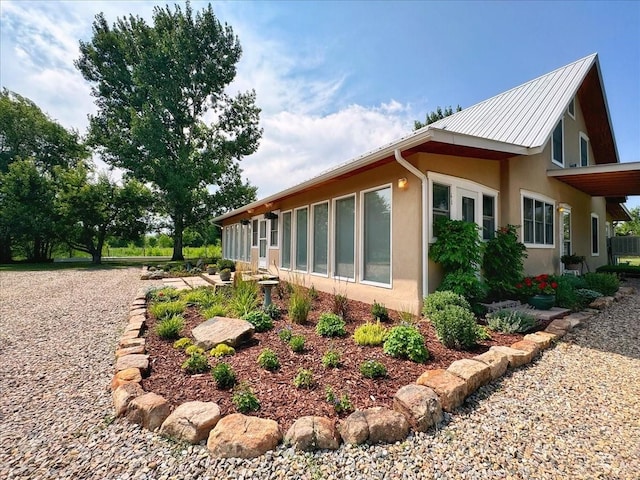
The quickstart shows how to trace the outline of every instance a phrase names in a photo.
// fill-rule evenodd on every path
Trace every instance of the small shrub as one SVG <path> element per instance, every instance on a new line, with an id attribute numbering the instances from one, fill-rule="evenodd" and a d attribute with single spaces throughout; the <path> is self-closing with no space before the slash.
<path id="1" fill-rule="evenodd" d="M 435 313 L 442 310 L 449 305 L 458 305 L 468 310 L 472 309 L 469 303 L 463 296 L 451 291 L 437 291 L 430 294 L 424 299 L 422 312 L 424 316 L 430 318 Z"/>
<path id="2" fill-rule="evenodd" d="M 149 312 L 155 317 L 160 320 L 178 315 L 183 314 L 186 308 L 186 304 L 182 301 L 171 301 L 167 302 L 162 302 L 153 304 L 149 306 Z"/>
<path id="3" fill-rule="evenodd" d="M 300 368 L 297 373 L 293 381 L 294 386 L 295 386 L 299 389 L 311 389 L 315 384 L 312 371 L 307 369 Z"/>
<path id="4" fill-rule="evenodd" d="M 383 352 L 388 355 L 398 358 L 407 358 L 418 363 L 424 363 L 429 357 L 429 353 L 425 345 L 423 336 L 416 327 L 409 325 L 399 325 L 391 329 L 383 345 Z"/>
<path id="5" fill-rule="evenodd" d="M 280 318 L 282 316 L 282 312 L 280 308 L 274 303 L 272 303 L 267 306 L 263 308 L 263 310 L 272 320 L 276 320 Z"/>
<path id="6" fill-rule="evenodd" d="M 307 292 L 301 286 L 296 286 L 290 297 L 289 308 L 289 315 L 292 321 L 297 324 L 302 324 L 306 322 L 311 308 L 311 300 Z"/>
<path id="7" fill-rule="evenodd" d="M 192 340 L 186 336 L 175 341 L 173 345 L 173 348 L 183 350 L 192 345 Z"/>
<path id="8" fill-rule="evenodd" d="M 218 302 L 218 300 L 214 294 L 213 289 L 209 287 L 202 287 L 192 290 L 186 290 L 180 293 L 180 299 L 188 305 L 192 305 L 206 308 Z"/>
<path id="9" fill-rule="evenodd" d="M 371 314 L 374 320 L 377 320 L 381 322 L 386 322 L 390 320 L 387 308 L 383 304 L 377 303 L 374 299 L 374 302 L 371 308 Z"/>
<path id="10" fill-rule="evenodd" d="M 586 306 L 588 305 L 596 299 L 604 296 L 599 292 L 594 290 L 583 288 L 585 289 L 578 289 L 575 291 L 581 303 Z"/>
<path id="11" fill-rule="evenodd" d="M 233 272 L 234 272 L 236 268 L 235 265 L 235 261 L 228 259 L 220 259 L 217 264 L 218 270 L 219 271 L 220 271 L 224 269 L 228 269 Z"/>
<path id="12" fill-rule="evenodd" d="M 156 332 L 160 338 L 167 340 L 171 340 L 179 338 L 180 332 L 184 326 L 184 321 L 183 317 L 179 315 L 177 315 L 167 318 L 165 318 L 159 322 L 156 326 Z"/>
<path id="13" fill-rule="evenodd" d="M 409 324 L 413 324 L 415 319 L 415 317 L 411 310 L 408 308 L 404 307 L 400 309 L 399 314 L 400 319 L 402 323 Z"/>
<path id="14" fill-rule="evenodd" d="M 465 297 L 471 304 L 476 303 L 486 297 L 486 286 L 478 277 L 476 271 L 466 271 L 461 269 L 452 272 L 446 273 L 443 278 L 438 290 L 445 291 L 452 291 Z"/>
<path id="15" fill-rule="evenodd" d="M 347 394 L 342 394 L 340 398 L 338 399 L 333 390 L 331 386 L 326 386 L 325 391 L 325 397 L 327 402 L 333 405 L 333 406 L 337 414 L 352 412 L 354 408 Z"/>
<path id="16" fill-rule="evenodd" d="M 215 304 L 201 311 L 202 316 L 207 319 L 210 319 L 216 317 L 223 316 L 221 317 L 227 316 L 227 309 L 223 305 L 219 304 Z"/>
<path id="17" fill-rule="evenodd" d="M 317 299 L 319 295 L 314 285 L 312 285 L 309 290 L 308 293 L 310 299 L 314 301 L 317 300 Z"/>
<path id="18" fill-rule="evenodd" d="M 259 285 L 254 281 L 246 281 L 242 279 L 242 276 L 239 271 L 236 275 L 235 284 L 232 297 L 229 301 L 229 310 L 239 317 L 241 317 L 257 309 L 259 302 L 259 296 L 260 292 Z"/>
<path id="19" fill-rule="evenodd" d="M 332 312 L 347 321 L 348 315 L 348 297 L 344 294 L 334 292 Z"/>
<path id="20" fill-rule="evenodd" d="M 506 333 L 524 333 L 533 329 L 537 324 L 535 317 L 522 311 L 512 310 L 500 310 L 500 311 L 487 315 L 487 325 L 490 330 Z"/>
<path id="21" fill-rule="evenodd" d="M 448 348 L 461 349 L 471 348 L 481 338 L 482 334 L 479 327 L 476 322 L 474 314 L 469 310 L 457 305 L 449 305 L 431 315 L 431 321 L 436 331 L 437 336 L 441 343 Z"/>
<path id="22" fill-rule="evenodd" d="M 263 311 L 259 310 L 255 310 L 248 313 L 242 317 L 245 320 L 254 325 L 256 332 L 263 332 L 269 330 L 273 327 L 273 322 L 271 318 L 268 314 Z"/>
<path id="23" fill-rule="evenodd" d="M 191 356 L 195 354 L 205 355 L 204 354 L 204 349 L 195 345 L 191 345 L 185 349 L 185 354 Z"/>
<path id="24" fill-rule="evenodd" d="M 358 345 L 365 346 L 377 346 L 382 345 L 386 337 L 388 330 L 377 321 L 376 324 L 368 322 L 356 328 L 353 336 L 354 340 Z"/>
<path id="25" fill-rule="evenodd" d="M 194 374 L 203 373 L 209 370 L 210 368 L 207 357 L 200 353 L 194 353 L 193 355 L 189 356 L 181 366 L 188 374 Z"/>
<path id="26" fill-rule="evenodd" d="M 288 344 L 292 337 L 292 332 L 291 328 L 287 326 L 279 331 L 278 334 L 278 338 L 279 336 L 280 340 Z"/>
<path id="27" fill-rule="evenodd" d="M 177 300 L 180 298 L 180 292 L 174 287 L 170 287 L 165 287 L 153 289 L 148 292 L 146 296 L 149 301 L 153 303 L 162 302 L 169 302 Z"/>
<path id="28" fill-rule="evenodd" d="M 386 367 L 381 363 L 375 360 L 367 360 L 360 365 L 360 371 L 363 376 L 370 379 L 381 378 L 386 377 L 387 373 Z"/>
<path id="29" fill-rule="evenodd" d="M 336 350 L 331 349 L 324 354 L 322 358 L 322 365 L 326 368 L 337 368 L 342 365 L 340 352 Z"/>
<path id="30" fill-rule="evenodd" d="M 605 296 L 612 296 L 619 290 L 619 279 L 615 274 L 603 273 L 588 273 L 583 276 L 586 283 L 586 288 L 597 291 L 598 292 Z"/>
<path id="31" fill-rule="evenodd" d="M 299 353 L 304 351 L 305 347 L 306 338 L 304 336 L 300 335 L 296 335 L 292 336 L 289 342 L 290 348 L 291 348 L 293 352 Z"/>
<path id="32" fill-rule="evenodd" d="M 581 301 L 577 293 L 576 285 L 583 285 L 586 283 L 581 279 L 576 281 L 577 277 L 571 276 L 562 276 L 557 279 L 557 286 L 555 294 L 556 296 L 556 305 L 560 307 L 569 309 L 575 311 L 582 309 L 585 305 Z"/>
<path id="33" fill-rule="evenodd" d="M 228 389 L 234 386 L 237 382 L 237 378 L 235 372 L 229 364 L 223 362 L 218 364 L 213 368 L 212 372 L 212 376 L 216 384 L 217 388 L 222 389 Z"/>
<path id="34" fill-rule="evenodd" d="M 219 344 L 211 350 L 210 353 L 211 356 L 218 358 L 225 356 L 233 356 L 236 352 L 234 348 L 225 344 Z"/>
<path id="35" fill-rule="evenodd" d="M 257 359 L 258 364 L 263 368 L 270 371 L 275 371 L 280 367 L 280 363 L 278 358 L 276 354 L 273 350 L 267 348 L 262 350 Z"/>
<path id="36" fill-rule="evenodd" d="M 320 317 L 316 327 L 316 333 L 322 336 L 329 337 L 343 336 L 346 335 L 345 322 L 342 318 L 337 315 L 330 313 L 323 313 Z"/>
<path id="37" fill-rule="evenodd" d="M 240 384 L 234 391 L 232 398 L 232 402 L 238 411 L 242 413 L 247 413 L 252 411 L 256 411 L 260 409 L 260 402 L 247 384 Z"/>

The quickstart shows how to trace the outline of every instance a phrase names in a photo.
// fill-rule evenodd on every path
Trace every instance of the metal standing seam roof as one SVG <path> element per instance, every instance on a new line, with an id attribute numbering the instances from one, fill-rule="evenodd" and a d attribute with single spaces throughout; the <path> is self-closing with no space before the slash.
<path id="1" fill-rule="evenodd" d="M 463 110 L 431 124 L 423 129 L 436 129 L 518 145 L 530 148 L 540 147 L 544 145 L 587 74 L 597 59 L 597 54 L 593 54 L 574 62 Z"/>

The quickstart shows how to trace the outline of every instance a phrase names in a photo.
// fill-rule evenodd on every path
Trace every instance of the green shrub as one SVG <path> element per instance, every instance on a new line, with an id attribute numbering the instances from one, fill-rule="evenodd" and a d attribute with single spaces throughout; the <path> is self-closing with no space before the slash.
<path id="1" fill-rule="evenodd" d="M 347 394 L 342 394 L 339 399 L 335 394 L 331 386 L 325 386 L 325 397 L 327 402 L 333 405 L 334 409 L 338 414 L 350 412 L 354 410 L 354 408 Z"/>
<path id="2" fill-rule="evenodd" d="M 171 340 L 179 338 L 180 332 L 184 326 L 184 321 L 183 317 L 179 315 L 176 315 L 171 317 L 165 318 L 159 322 L 156 326 L 156 332 L 160 338 L 167 340 Z"/>
<path id="3" fill-rule="evenodd" d="M 493 237 L 485 245 L 482 264 L 482 270 L 487 284 L 489 299 L 494 300 L 512 298 L 515 293 L 515 286 L 524 275 L 524 260 L 527 256 L 525 245 L 518 241 L 517 226 L 508 225 L 498 229 Z"/>
<path id="4" fill-rule="evenodd" d="M 500 310 L 500 311 L 487 315 L 487 325 L 490 330 L 506 333 L 524 333 L 534 328 L 537 324 L 535 317 L 524 312 L 515 310 Z"/>
<path id="5" fill-rule="evenodd" d="M 278 319 L 282 316 L 282 312 L 280 308 L 274 303 L 272 303 L 267 306 L 263 308 L 264 312 L 273 320 L 277 320 Z"/>
<path id="6" fill-rule="evenodd" d="M 336 350 L 331 349 L 324 354 L 322 358 L 322 365 L 326 368 L 337 368 L 342 365 L 340 352 Z"/>
<path id="7" fill-rule="evenodd" d="M 424 338 L 416 327 L 409 325 L 399 325 L 391 329 L 383 345 L 383 352 L 388 355 L 398 358 L 407 358 L 418 363 L 424 363 L 429 357 L 429 353 L 425 345 Z"/>
<path id="8" fill-rule="evenodd" d="M 260 289 L 256 281 L 246 281 L 242 279 L 242 276 L 239 271 L 236 275 L 233 292 L 231 299 L 229 301 L 229 310 L 238 317 L 241 317 L 257 309 L 259 302 Z"/>
<path id="9" fill-rule="evenodd" d="M 315 384 L 312 371 L 307 369 L 300 368 L 297 373 L 293 381 L 294 386 L 295 386 L 299 389 L 311 389 Z"/>
<path id="10" fill-rule="evenodd" d="M 167 286 L 165 287 L 153 289 L 148 292 L 146 296 L 149 301 L 153 303 L 162 302 L 169 302 L 177 300 L 180 298 L 180 292 L 174 287 Z"/>
<path id="11" fill-rule="evenodd" d="M 429 250 L 430 258 L 434 261 L 441 264 L 446 273 L 458 270 L 471 271 L 475 270 L 474 265 L 480 265 L 481 261 L 481 244 L 477 225 L 472 222 L 468 222 L 461 220 L 452 220 L 441 217 L 435 221 L 434 228 L 434 234 L 437 238 Z"/>
<path id="12" fill-rule="evenodd" d="M 383 304 L 377 303 L 374 299 L 374 302 L 371 308 L 371 314 L 374 320 L 377 320 L 381 322 L 386 322 L 390 320 L 387 308 Z"/>
<path id="13" fill-rule="evenodd" d="M 228 314 L 228 312 L 224 305 L 219 304 L 215 304 L 201 311 L 202 316 L 207 319 L 210 319 L 216 317 L 226 317 Z"/>
<path id="14" fill-rule="evenodd" d="M 640 276 L 640 265 L 621 264 L 616 265 L 604 265 L 597 268 L 596 271 L 599 273 L 617 273 L 622 275 L 626 275 L 635 277 Z"/>
<path id="15" fill-rule="evenodd" d="M 615 274 L 603 273 L 588 273 L 583 276 L 586 283 L 586 287 L 591 290 L 595 290 L 605 296 L 612 296 L 619 290 L 619 279 Z"/>
<path id="16" fill-rule="evenodd" d="M 175 341 L 173 345 L 173 348 L 183 350 L 192 345 L 192 340 L 186 336 Z"/>
<path id="17" fill-rule="evenodd" d="M 216 384 L 217 388 L 222 389 L 228 389 L 234 386 L 237 382 L 237 378 L 235 373 L 231 366 L 223 362 L 218 364 L 213 368 L 212 372 L 212 376 Z"/>
<path id="18" fill-rule="evenodd" d="M 445 274 L 441 283 L 437 289 L 441 291 L 452 291 L 463 296 L 472 304 L 480 301 L 486 297 L 486 287 L 478 277 L 475 271 L 456 270 Z"/>
<path id="19" fill-rule="evenodd" d="M 233 272 L 236 270 L 235 261 L 234 261 L 230 259 L 220 259 L 217 264 L 218 270 L 219 271 L 223 270 L 224 269 L 228 269 Z"/>
<path id="20" fill-rule="evenodd" d="M 348 297 L 344 294 L 334 292 L 332 312 L 347 321 L 349 308 L 348 301 Z"/>
<path id="21" fill-rule="evenodd" d="M 288 344 L 292 337 L 292 330 L 291 328 L 287 326 L 279 331 L 278 334 L 278 338 L 279 336 L 280 340 Z"/>
<path id="22" fill-rule="evenodd" d="M 365 346 L 375 346 L 382 345 L 388 332 L 387 328 L 381 325 L 379 320 L 374 323 L 370 323 L 368 322 L 360 326 L 355 329 L 353 338 L 358 345 Z"/>
<path id="23" fill-rule="evenodd" d="M 322 313 L 316 326 L 316 333 L 322 336 L 329 337 L 343 336 L 346 335 L 345 322 L 342 318 L 335 314 L 329 313 Z"/>
<path id="24" fill-rule="evenodd" d="M 437 291 L 428 295 L 424 300 L 422 314 L 429 319 L 435 313 L 442 310 L 449 305 L 458 305 L 470 311 L 471 306 L 464 296 L 463 296 L 451 291 L 446 291 Z"/>
<path id="25" fill-rule="evenodd" d="M 293 352 L 299 353 L 304 351 L 305 347 L 306 338 L 304 336 L 300 335 L 296 335 L 292 336 L 289 342 L 290 348 L 291 348 Z"/>
<path id="26" fill-rule="evenodd" d="M 165 302 L 155 303 L 149 306 L 149 312 L 155 317 L 160 320 L 178 315 L 182 315 L 186 308 L 186 304 L 181 301 L 171 301 Z"/>
<path id="27" fill-rule="evenodd" d="M 275 371 L 280 367 L 280 363 L 278 358 L 276 354 L 273 350 L 267 348 L 262 350 L 257 359 L 258 364 L 263 368 L 270 371 Z"/>
<path id="28" fill-rule="evenodd" d="M 594 300 L 603 296 L 600 292 L 593 290 L 588 289 L 577 289 L 576 294 L 580 300 L 581 304 L 587 306 L 594 301 Z"/>
<path id="29" fill-rule="evenodd" d="M 289 315 L 292 321 L 297 324 L 302 324 L 306 322 L 311 308 L 311 300 L 308 294 L 303 287 L 295 286 L 293 292 L 290 297 L 289 306 Z"/>
<path id="30" fill-rule="evenodd" d="M 186 290 L 180 293 L 180 299 L 188 305 L 192 305 L 204 308 L 210 307 L 214 304 L 219 303 L 219 300 L 211 287 L 200 287 L 193 290 Z"/>
<path id="31" fill-rule="evenodd" d="M 261 310 L 255 310 L 248 313 L 242 317 L 245 320 L 254 325 L 256 332 L 263 332 L 269 330 L 273 327 L 273 322 L 271 318 L 268 314 Z"/>
<path id="32" fill-rule="evenodd" d="M 210 368 L 207 357 L 205 355 L 198 353 L 194 353 L 193 355 L 189 356 L 181 366 L 188 374 L 194 374 L 203 373 L 209 370 Z"/>
<path id="33" fill-rule="evenodd" d="M 436 334 L 441 343 L 448 348 L 461 349 L 469 348 L 476 344 L 483 334 L 479 326 L 476 322 L 474 314 L 469 310 L 457 305 L 449 305 L 433 314 L 430 319 L 436 331 Z"/>
<path id="34" fill-rule="evenodd" d="M 584 305 L 577 293 L 577 286 L 586 284 L 583 279 L 573 276 L 561 276 L 557 278 L 556 299 L 556 304 L 558 307 L 565 308 L 575 311 L 582 309 Z"/>
<path id="35" fill-rule="evenodd" d="M 232 398 L 232 402 L 238 411 L 242 413 L 247 413 L 252 411 L 256 411 L 260 409 L 260 402 L 247 384 L 240 384 L 234 391 Z"/>
<path id="36" fill-rule="evenodd" d="M 214 357 L 219 358 L 225 356 L 232 356 L 236 353 L 234 348 L 225 344 L 219 344 L 215 346 L 217 347 L 212 348 L 209 354 Z"/>
<path id="37" fill-rule="evenodd" d="M 314 285 L 312 285 L 309 290 L 308 293 L 309 296 L 311 300 L 316 301 L 319 295 Z"/>
<path id="38" fill-rule="evenodd" d="M 363 376 L 370 379 L 381 378 L 386 377 L 387 373 L 386 367 L 381 363 L 375 360 L 367 360 L 360 365 L 360 371 Z"/>
<path id="39" fill-rule="evenodd" d="M 197 354 L 204 355 L 204 349 L 195 345 L 191 345 L 185 349 L 185 354 L 191 356 L 197 353 Z"/>

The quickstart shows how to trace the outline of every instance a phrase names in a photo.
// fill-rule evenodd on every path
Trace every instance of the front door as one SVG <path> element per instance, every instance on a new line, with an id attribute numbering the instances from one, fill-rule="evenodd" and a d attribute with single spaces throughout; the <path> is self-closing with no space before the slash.
<path id="1" fill-rule="evenodd" d="M 571 210 L 566 207 L 562 207 L 562 211 L 560 213 L 560 235 L 561 255 L 570 255 L 572 252 L 572 243 L 571 220 Z M 562 273 L 565 269 L 564 263 L 560 262 L 560 270 Z"/>
<path id="2" fill-rule="evenodd" d="M 267 268 L 268 263 L 267 256 L 267 221 L 263 219 L 259 221 L 259 236 L 258 240 L 259 244 L 259 268 Z"/>

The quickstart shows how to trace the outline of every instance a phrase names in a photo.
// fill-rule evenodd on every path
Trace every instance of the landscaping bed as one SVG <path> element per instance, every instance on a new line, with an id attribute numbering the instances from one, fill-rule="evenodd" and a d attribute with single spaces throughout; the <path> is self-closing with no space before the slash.
<path id="1" fill-rule="evenodd" d="M 315 415 L 333 418 L 348 415 L 349 411 L 338 414 L 326 398 L 325 387 L 330 386 L 338 399 L 346 394 L 352 406 L 356 409 L 384 406 L 391 408 L 394 394 L 403 386 L 414 382 L 427 369 L 447 368 L 453 361 L 481 354 L 494 345 L 510 345 L 522 339 L 522 335 L 491 332 L 491 339 L 482 341 L 471 350 L 461 351 L 446 348 L 437 339 L 434 328 L 425 319 L 415 318 L 414 323 L 423 335 L 430 358 L 423 364 L 384 355 L 382 347 L 365 347 L 357 345 L 353 339 L 354 329 L 372 319 L 370 305 L 352 300 L 348 300 L 347 336 L 326 338 L 316 334 L 316 325 L 321 314 L 332 311 L 334 295 L 318 292 L 306 323 L 301 325 L 293 324 L 286 314 L 287 298 L 274 297 L 274 303 L 284 311 L 282 317 L 274 321 L 274 328 L 265 332 L 256 332 L 250 342 L 237 348 L 235 355 L 220 358 L 208 357 L 209 365 L 213 368 L 217 363 L 225 362 L 233 368 L 239 381 L 247 384 L 260 402 L 260 409 L 253 415 L 276 420 L 285 432 L 298 417 L 309 415 Z M 232 400 L 233 390 L 218 390 L 210 372 L 190 376 L 180 367 L 187 357 L 184 351 L 173 347 L 173 341 L 161 339 L 155 331 L 157 320 L 148 312 L 146 336 L 146 349 L 151 361 L 150 375 L 141 382 L 144 389 L 161 395 L 174 405 L 197 400 L 217 403 L 223 415 L 237 412 Z M 377 360 L 386 366 L 389 375 L 380 379 L 367 379 L 360 372 L 360 365 L 367 360 Z M 289 345 L 279 338 L 278 332 L 289 327 L 294 335 L 303 335 L 306 339 L 304 352 L 294 354 Z M 193 305 L 184 312 L 185 323 L 180 336 L 191 337 L 191 330 L 206 320 Z M 260 368 L 256 357 L 266 348 L 274 350 L 280 362 L 280 368 L 273 372 Z M 312 370 L 315 385 L 312 389 L 297 389 L 292 382 L 300 368 Z M 342 363 L 341 368 L 324 368 L 321 357 L 330 349 L 340 351 Z M 389 327 L 401 324 L 400 312 L 389 311 L 390 321 L 384 324 Z"/>

